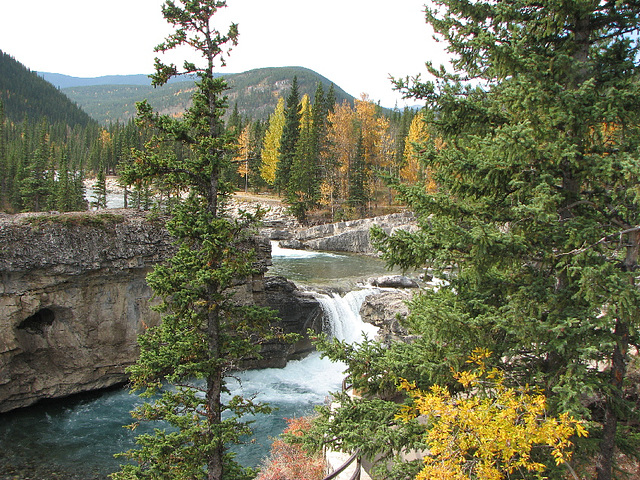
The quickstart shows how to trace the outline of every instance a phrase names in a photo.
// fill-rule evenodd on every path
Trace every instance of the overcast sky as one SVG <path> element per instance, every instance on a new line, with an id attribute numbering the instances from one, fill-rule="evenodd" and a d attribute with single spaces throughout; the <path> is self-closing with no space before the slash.
<path id="1" fill-rule="evenodd" d="M 434 42 L 424 19 L 423 6 L 427 0 L 285 0 L 228 0 L 229 7 L 217 18 L 226 25 L 231 21 L 238 23 L 240 32 L 239 44 L 231 54 L 227 66 L 218 71 L 233 73 L 269 66 L 303 66 L 320 73 L 355 97 L 364 92 L 384 106 L 402 105 L 399 94 L 393 91 L 388 75 L 400 77 L 424 72 L 424 61 L 431 60 L 438 64 L 444 60 L 442 45 Z M 0 0 L 0 49 L 32 70 L 86 77 L 121 74 L 149 73 L 153 70 L 154 48 L 171 31 L 161 15 L 162 0 Z"/>

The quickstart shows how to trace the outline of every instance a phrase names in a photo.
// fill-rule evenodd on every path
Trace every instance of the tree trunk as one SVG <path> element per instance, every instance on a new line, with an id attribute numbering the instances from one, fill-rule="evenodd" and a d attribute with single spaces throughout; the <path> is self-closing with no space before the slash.
<path id="1" fill-rule="evenodd" d="M 614 333 L 616 344 L 613 352 L 610 379 L 610 394 L 607 398 L 603 431 L 596 467 L 597 475 L 597 480 L 611 480 L 614 463 L 614 458 L 616 443 L 615 439 L 618 422 L 616 403 L 623 399 L 624 395 L 623 383 L 626 375 L 627 363 L 626 365 L 629 342 L 629 324 L 625 319 L 629 312 L 620 311 L 616 323 Z M 638 231 L 634 231 L 629 234 L 629 243 L 625 260 L 622 266 L 625 272 L 634 272 L 637 267 L 638 254 L 640 249 L 640 236 Z M 635 287 L 634 275 L 630 275 L 630 284 Z"/>
<path id="2" fill-rule="evenodd" d="M 207 391 L 206 395 L 207 409 L 207 417 L 211 438 L 215 445 L 207 460 L 208 480 L 221 480 L 223 473 L 223 463 L 224 447 L 219 427 L 222 421 L 221 416 L 222 370 L 216 365 L 213 372 L 207 377 Z M 220 330 L 219 311 L 216 305 L 211 305 L 208 317 L 208 326 L 207 331 L 208 335 L 210 358 L 211 363 L 217 362 L 221 355 L 220 348 Z M 213 299 L 214 287 L 209 286 L 209 297 Z"/>

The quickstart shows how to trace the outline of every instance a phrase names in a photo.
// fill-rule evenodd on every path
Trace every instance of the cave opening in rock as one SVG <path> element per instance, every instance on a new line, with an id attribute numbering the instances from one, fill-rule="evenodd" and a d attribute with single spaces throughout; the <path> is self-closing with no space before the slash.
<path id="1" fill-rule="evenodd" d="M 21 322 L 18 326 L 19 329 L 25 330 L 30 333 L 43 334 L 45 327 L 52 325 L 55 320 L 55 315 L 54 311 L 48 308 L 43 308 Z"/>

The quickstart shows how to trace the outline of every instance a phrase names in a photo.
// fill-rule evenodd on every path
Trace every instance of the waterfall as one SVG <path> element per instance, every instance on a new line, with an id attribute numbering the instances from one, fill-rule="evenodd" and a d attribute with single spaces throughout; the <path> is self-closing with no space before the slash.
<path id="1" fill-rule="evenodd" d="M 358 343 L 362 341 L 365 335 L 370 339 L 374 337 L 377 332 L 377 327 L 363 322 L 360 313 L 360 309 L 366 297 L 377 290 L 372 288 L 350 291 L 342 297 L 336 293 L 329 295 L 316 293 L 315 297 L 320 303 L 325 315 L 327 321 L 328 333 L 331 337 L 351 343 Z"/>

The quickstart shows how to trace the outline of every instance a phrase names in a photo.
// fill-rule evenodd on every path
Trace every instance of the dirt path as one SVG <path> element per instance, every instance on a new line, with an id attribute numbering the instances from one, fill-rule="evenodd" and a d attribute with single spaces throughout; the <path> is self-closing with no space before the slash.
<path id="1" fill-rule="evenodd" d="M 274 195 L 268 194 L 256 194 L 241 192 L 236 192 L 231 196 L 235 199 L 240 201 L 255 202 L 267 204 L 272 205 L 282 205 L 282 200 L 278 197 Z"/>

